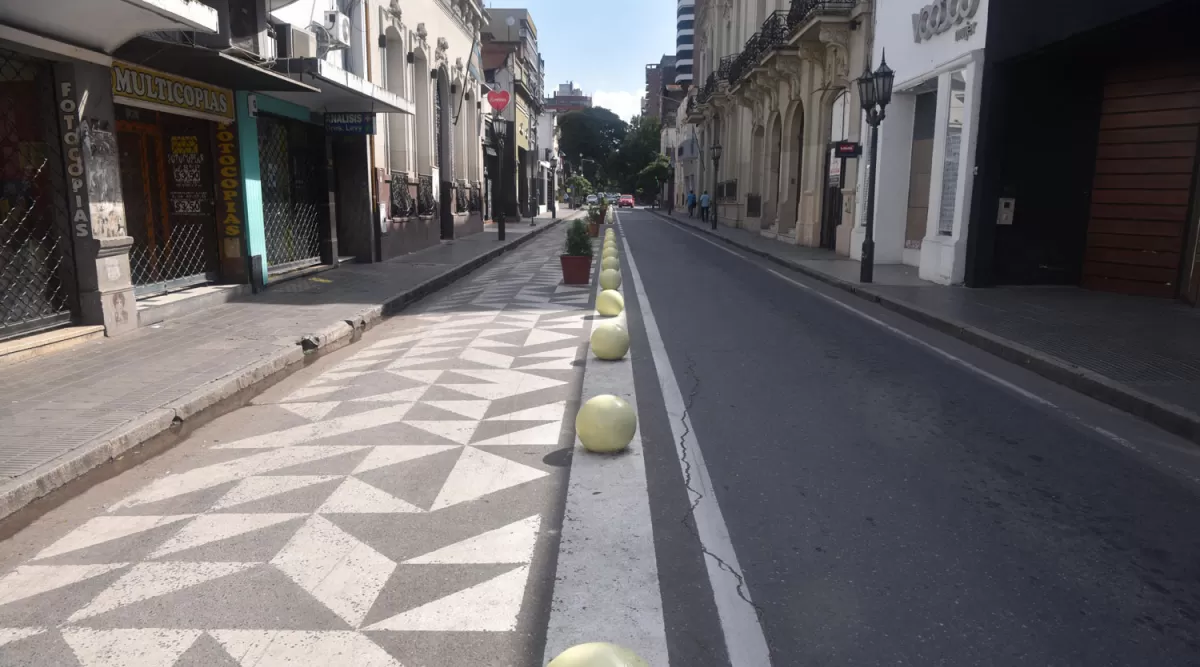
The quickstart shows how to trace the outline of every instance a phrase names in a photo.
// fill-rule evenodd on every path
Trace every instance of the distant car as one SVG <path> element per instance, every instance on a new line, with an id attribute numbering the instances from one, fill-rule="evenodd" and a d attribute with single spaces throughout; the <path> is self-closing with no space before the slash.
<path id="1" fill-rule="evenodd" d="M 618 208 L 634 208 L 635 204 L 632 195 L 626 194 L 620 196 L 618 204 Z"/>
<path id="2" fill-rule="evenodd" d="M 589 205 L 599 205 L 599 197 L 595 194 L 587 195 L 586 202 Z"/>

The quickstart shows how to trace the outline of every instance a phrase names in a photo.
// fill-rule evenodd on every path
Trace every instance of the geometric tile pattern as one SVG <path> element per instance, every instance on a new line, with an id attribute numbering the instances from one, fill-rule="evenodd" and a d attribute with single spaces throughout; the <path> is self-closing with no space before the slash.
<path id="1" fill-rule="evenodd" d="M 471 281 L 382 326 L 369 344 L 303 383 L 264 397 L 238 414 L 237 436 L 208 446 L 195 465 L 153 480 L 45 547 L 29 561 L 0 576 L 0 664 L 163 667 L 194 665 L 331 665 L 393 667 L 400 665 L 530 664 L 529 655 L 503 655 L 504 647 L 527 647 L 518 630 L 522 617 L 541 617 L 524 606 L 537 546 L 546 532 L 545 515 L 561 495 L 550 478 L 561 470 L 543 460 L 573 438 L 563 433 L 566 407 L 578 379 L 588 322 L 588 289 L 561 286 L 556 248 L 561 234 L 498 261 Z M 436 641 L 430 633 L 448 633 L 449 643 Z M 461 644 L 472 656 L 446 648 Z"/>

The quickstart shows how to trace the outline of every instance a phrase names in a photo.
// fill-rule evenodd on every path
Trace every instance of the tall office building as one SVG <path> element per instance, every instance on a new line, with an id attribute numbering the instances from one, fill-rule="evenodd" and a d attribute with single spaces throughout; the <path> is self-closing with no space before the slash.
<path id="1" fill-rule="evenodd" d="M 677 46 L 674 83 L 680 84 L 685 89 L 693 83 L 693 60 L 695 9 L 696 0 L 677 0 Z"/>

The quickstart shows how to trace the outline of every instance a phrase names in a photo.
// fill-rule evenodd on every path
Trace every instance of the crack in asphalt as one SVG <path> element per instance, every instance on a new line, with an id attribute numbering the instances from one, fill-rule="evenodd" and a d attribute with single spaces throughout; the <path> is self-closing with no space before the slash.
<path id="1" fill-rule="evenodd" d="M 774 646 L 766 631 L 765 612 L 762 607 L 749 599 L 745 577 L 720 556 L 710 551 L 699 534 L 694 512 L 706 495 L 692 485 L 692 463 L 688 457 L 688 448 L 685 443 L 687 438 L 691 433 L 690 415 L 694 401 L 700 392 L 701 382 L 695 370 L 695 362 L 689 354 L 685 353 L 686 368 L 684 373 L 692 379 L 692 387 L 684 403 L 684 410 L 680 418 L 683 429 L 678 443 L 685 487 L 691 497 L 691 503 L 688 512 L 680 521 L 699 543 L 702 554 L 714 560 L 720 569 L 732 576 L 736 582 L 735 589 L 739 598 L 753 609 L 762 631 L 770 653 L 774 653 Z"/>

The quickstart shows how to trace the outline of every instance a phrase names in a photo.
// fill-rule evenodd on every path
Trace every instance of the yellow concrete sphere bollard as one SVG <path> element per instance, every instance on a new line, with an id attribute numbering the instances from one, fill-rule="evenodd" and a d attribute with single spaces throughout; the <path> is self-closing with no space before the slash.
<path id="1" fill-rule="evenodd" d="M 549 663 L 547 667 L 649 667 L 649 664 L 631 651 L 615 644 L 597 642 L 578 645 L 570 648 L 560 654 Z"/>
<path id="2" fill-rule="evenodd" d="M 586 450 L 596 453 L 615 453 L 626 449 L 634 436 L 637 426 L 637 417 L 634 408 L 625 400 L 613 395 L 599 395 L 588 400 L 578 412 L 575 423 L 577 435 Z"/>
<path id="3" fill-rule="evenodd" d="M 614 317 L 621 314 L 624 309 L 624 301 L 623 296 L 619 291 L 606 289 L 601 291 L 596 300 L 596 310 L 602 315 L 608 317 Z"/>
<path id="4" fill-rule="evenodd" d="M 604 248 L 612 248 L 616 249 L 617 247 L 616 241 L 614 237 L 609 237 L 604 240 L 603 244 Z"/>
<path id="5" fill-rule="evenodd" d="M 599 325 L 593 330 L 590 341 L 592 351 L 598 359 L 609 361 L 617 361 L 623 359 L 629 351 L 630 345 L 630 337 L 628 332 L 618 321 L 608 321 Z"/>
<path id="6" fill-rule="evenodd" d="M 619 271 L 612 269 L 603 269 L 600 274 L 600 285 L 603 290 L 616 290 L 620 288 L 622 280 Z"/>
<path id="7" fill-rule="evenodd" d="M 602 269 L 610 269 L 619 270 L 619 260 L 617 256 L 613 255 L 602 257 L 601 265 Z"/>

